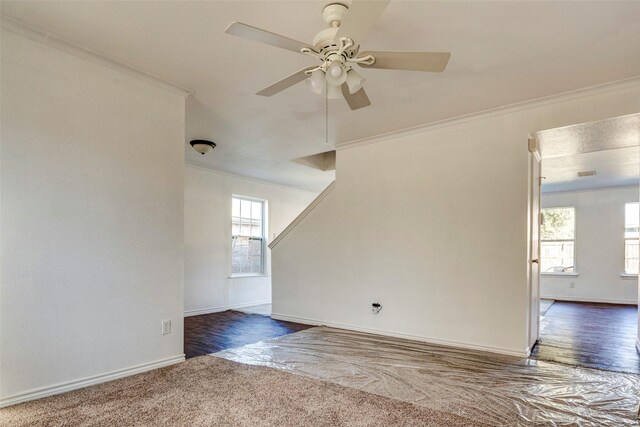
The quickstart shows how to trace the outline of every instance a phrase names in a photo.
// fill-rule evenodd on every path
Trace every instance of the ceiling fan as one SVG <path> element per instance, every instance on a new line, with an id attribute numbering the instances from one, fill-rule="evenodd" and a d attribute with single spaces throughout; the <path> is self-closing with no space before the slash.
<path id="1" fill-rule="evenodd" d="M 330 26 L 317 33 L 311 45 L 242 23 L 232 22 L 225 31 L 228 34 L 242 37 L 281 48 L 312 56 L 320 61 L 320 65 L 307 67 L 257 92 L 260 96 L 271 96 L 305 80 L 313 92 L 326 95 L 330 99 L 338 99 L 344 97 L 351 109 L 355 110 L 370 105 L 370 101 L 363 87 L 365 79 L 353 69 L 354 64 L 367 68 L 441 72 L 446 68 L 451 53 L 444 52 L 359 51 L 361 42 L 387 6 L 390 0 L 352 0 L 350 7 L 337 3 L 327 4 L 322 13 L 323 19 Z"/>

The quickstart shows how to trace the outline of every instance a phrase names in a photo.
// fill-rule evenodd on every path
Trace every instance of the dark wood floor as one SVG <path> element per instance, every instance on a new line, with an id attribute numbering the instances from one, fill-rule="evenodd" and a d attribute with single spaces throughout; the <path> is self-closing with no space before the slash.
<path id="1" fill-rule="evenodd" d="M 623 372 L 640 373 L 640 355 L 635 345 L 637 337 L 637 305 L 627 305 L 586 303 L 555 301 L 541 321 L 541 340 L 532 352 L 532 358 L 568 364 Z"/>
<path id="2" fill-rule="evenodd" d="M 238 347 L 267 339 L 273 338 L 306 329 L 312 326 L 276 320 L 257 314 L 250 314 L 230 310 L 222 312 L 196 316 L 186 317 L 184 327 L 184 350 L 187 358 L 208 354 L 230 348 Z"/>

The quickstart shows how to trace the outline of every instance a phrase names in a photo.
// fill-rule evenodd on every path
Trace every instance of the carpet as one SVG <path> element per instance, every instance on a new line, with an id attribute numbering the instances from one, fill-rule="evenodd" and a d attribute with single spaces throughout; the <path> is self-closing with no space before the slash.
<path id="1" fill-rule="evenodd" d="M 387 426 L 391 425 L 414 426 L 482 426 L 486 425 L 466 418 L 429 409 L 330 383 L 300 376 L 265 367 L 247 365 L 209 356 L 199 356 L 179 364 L 75 391 L 6 408 L 0 410 L 0 426 L 199 426 Z"/>

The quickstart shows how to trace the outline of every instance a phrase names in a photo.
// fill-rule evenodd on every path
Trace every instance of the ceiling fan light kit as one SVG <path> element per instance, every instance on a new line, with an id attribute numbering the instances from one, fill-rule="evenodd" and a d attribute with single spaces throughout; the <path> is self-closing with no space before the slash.
<path id="1" fill-rule="evenodd" d="M 365 79 L 352 68 L 355 64 L 367 68 L 393 69 L 434 72 L 443 72 L 451 55 L 446 52 L 396 52 L 374 51 L 360 52 L 360 43 L 373 26 L 388 4 L 390 0 L 353 0 L 350 7 L 337 3 L 328 4 L 323 10 L 322 15 L 328 27 L 317 33 L 313 40 L 313 46 L 261 29 L 237 22 L 232 22 L 224 32 L 274 46 L 312 56 L 322 63 L 316 67 L 307 67 L 273 84 L 257 93 L 262 96 L 271 96 L 304 80 L 312 91 L 317 94 L 325 94 L 330 99 L 344 98 L 353 111 L 371 104 L 363 86 Z"/>
<path id="2" fill-rule="evenodd" d="M 326 81 L 325 72 L 319 69 L 313 70 L 310 77 L 305 80 L 308 86 L 314 93 L 319 94 L 323 94 L 325 90 L 325 85 Z"/>
<path id="3" fill-rule="evenodd" d="M 350 93 L 353 94 L 357 92 L 362 88 L 364 83 L 367 80 L 358 73 L 353 69 L 347 71 L 346 85 L 347 84 Z"/>

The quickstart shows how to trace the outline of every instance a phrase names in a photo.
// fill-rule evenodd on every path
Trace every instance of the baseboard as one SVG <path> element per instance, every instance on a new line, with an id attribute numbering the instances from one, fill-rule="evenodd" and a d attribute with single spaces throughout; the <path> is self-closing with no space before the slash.
<path id="1" fill-rule="evenodd" d="M 220 312 L 233 309 L 245 308 L 257 305 L 271 304 L 271 300 L 264 300 L 262 301 L 257 301 L 246 303 L 229 305 L 213 307 L 191 310 L 184 311 L 184 317 L 188 317 L 192 316 L 208 314 Z"/>
<path id="2" fill-rule="evenodd" d="M 487 352 L 519 357 L 528 357 L 530 349 L 520 351 L 516 350 L 497 347 L 472 344 L 461 342 L 437 339 L 391 331 L 367 328 L 358 326 L 340 323 L 328 322 L 319 320 L 286 315 L 274 313 L 271 314 L 272 319 L 287 321 L 317 326 L 323 326 L 385 336 L 393 337 L 439 345 L 466 349 Z"/>
<path id="3" fill-rule="evenodd" d="M 608 298 L 594 298 L 574 296 L 550 296 L 546 295 L 544 296 L 540 296 L 541 299 L 551 299 L 560 301 L 577 302 L 585 302 L 602 303 L 615 304 L 634 305 L 638 305 L 638 300 L 606 299 Z"/>
<path id="4" fill-rule="evenodd" d="M 67 392 L 137 374 L 182 362 L 185 360 L 185 355 L 181 354 L 167 358 L 106 373 L 44 387 L 34 389 L 0 398 L 0 408 Z"/>

